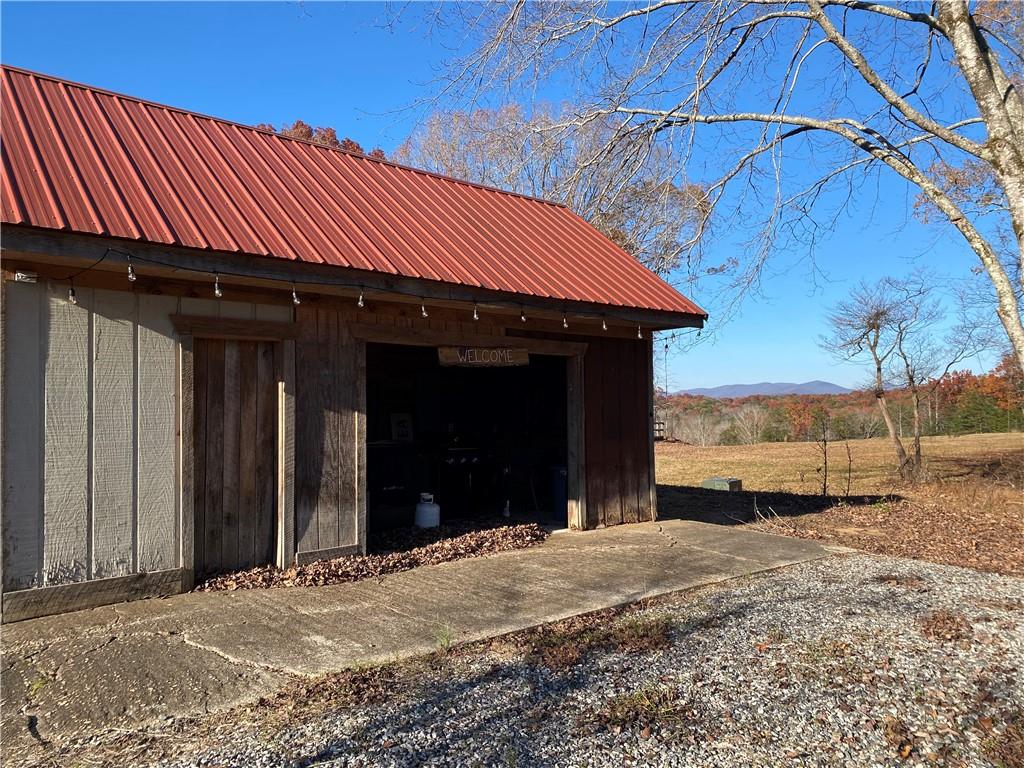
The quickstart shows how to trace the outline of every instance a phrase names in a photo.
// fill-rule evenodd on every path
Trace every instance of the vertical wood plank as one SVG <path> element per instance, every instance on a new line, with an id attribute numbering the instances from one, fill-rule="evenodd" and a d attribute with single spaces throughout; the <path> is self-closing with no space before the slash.
<path id="1" fill-rule="evenodd" d="M 638 432 L 647 430 L 645 422 L 639 418 L 639 409 L 644 404 L 636 370 L 637 357 L 635 348 L 640 345 L 628 340 L 617 340 L 615 344 L 617 348 L 619 391 L 615 400 L 618 405 L 619 444 L 621 460 L 619 464 L 621 519 L 622 523 L 635 523 L 639 518 L 638 501 L 639 473 L 641 464 L 638 458 Z"/>
<path id="2" fill-rule="evenodd" d="M 240 445 L 239 441 L 240 419 L 240 379 L 239 372 L 240 342 L 228 341 L 224 343 L 223 442 L 224 447 L 222 497 L 223 528 L 221 546 L 221 566 L 223 570 L 236 570 L 240 564 L 239 549 L 240 540 L 239 503 Z"/>
<path id="3" fill-rule="evenodd" d="M 279 345 L 282 356 L 279 412 L 280 418 L 278 429 L 279 455 L 278 494 L 278 538 L 277 563 L 279 567 L 289 567 L 295 558 L 295 355 L 295 341 L 288 340 Z"/>
<path id="4" fill-rule="evenodd" d="M 646 470 L 648 506 L 644 520 L 658 520 L 657 499 L 656 472 L 654 445 L 654 346 L 653 335 L 649 334 L 648 339 L 644 347 L 646 378 L 646 404 L 647 428 L 646 432 L 647 464 Z"/>
<path id="5" fill-rule="evenodd" d="M 220 340 L 208 340 L 207 348 L 206 412 L 205 416 L 206 450 L 204 509 L 205 514 L 204 531 L 205 540 L 203 565 L 206 572 L 219 572 L 222 566 L 223 490 L 224 471 L 223 467 L 224 449 L 224 418 L 225 342 Z"/>
<path id="6" fill-rule="evenodd" d="M 260 563 L 273 562 L 275 558 L 277 510 L 278 402 L 278 392 L 275 355 L 277 344 L 270 342 L 260 342 L 257 349 L 257 411 L 256 432 L 253 449 L 256 453 L 256 490 L 257 500 L 255 512 L 255 545 Z"/>
<path id="7" fill-rule="evenodd" d="M 296 415 L 296 455 L 295 459 L 296 483 L 296 529 L 297 551 L 314 551 L 319 549 L 319 535 L 317 523 L 317 507 L 323 452 L 322 412 L 320 378 L 320 362 L 321 346 L 317 337 L 317 308 L 302 305 L 297 308 L 296 319 L 299 329 L 296 346 L 297 390 Z"/>
<path id="8" fill-rule="evenodd" d="M 323 447 L 320 490 L 317 507 L 318 512 L 319 548 L 331 548 L 339 546 L 340 486 L 341 423 L 340 404 L 342 382 L 339 362 L 341 350 L 338 334 L 338 314 L 331 310 L 318 310 L 317 323 L 322 352 L 319 371 L 319 384 L 323 397 L 320 423 L 323 434 Z"/>
<path id="9" fill-rule="evenodd" d="M 623 476 L 622 443 L 623 432 L 621 419 L 620 400 L 624 394 L 622 388 L 622 370 L 621 341 L 610 339 L 604 342 L 606 349 L 606 366 L 603 378 L 604 384 L 603 411 L 605 426 L 604 440 L 605 452 L 606 524 L 614 525 L 623 523 L 622 496 Z"/>
<path id="10" fill-rule="evenodd" d="M 604 525 L 606 521 L 605 472 L 604 463 L 605 428 L 603 412 L 603 374 L 605 366 L 604 344 L 596 341 L 589 345 L 584 360 L 584 394 L 586 406 L 585 435 L 587 502 L 587 528 L 591 529 Z"/>
<path id="11" fill-rule="evenodd" d="M 134 571 L 134 520 L 136 488 L 136 348 L 136 296 L 128 292 L 95 290 L 93 300 L 93 349 L 92 406 L 93 410 L 92 467 L 93 550 L 91 578 L 102 578 L 125 575 Z"/>
<path id="12" fill-rule="evenodd" d="M 195 400 L 195 370 L 194 339 L 187 335 L 180 338 L 180 352 L 178 356 L 178 379 L 180 383 L 178 394 L 178 418 L 179 448 L 177 470 L 181 483 L 179 507 L 180 533 L 180 550 L 179 560 L 182 570 L 182 591 L 190 590 L 194 585 L 197 539 L 196 533 L 195 518 L 195 500 L 196 472 L 195 457 L 196 443 L 194 429 L 196 405 Z"/>
<path id="13" fill-rule="evenodd" d="M 356 534 L 354 543 L 358 544 L 361 552 L 366 552 L 367 542 L 367 517 L 368 511 L 367 488 L 367 451 L 366 446 L 367 436 L 366 343 L 360 340 L 354 340 L 355 360 L 355 407 L 354 411 L 355 427 L 354 444 L 353 449 L 355 453 Z"/>
<path id="14" fill-rule="evenodd" d="M 247 568 L 265 562 L 257 534 L 261 513 L 257 499 L 257 458 L 260 448 L 257 441 L 259 412 L 257 392 L 260 385 L 258 363 L 259 342 L 239 342 L 239 397 L 238 520 L 238 567 Z"/>
<path id="15" fill-rule="evenodd" d="M 206 492 L 208 464 L 207 459 L 207 443 L 209 390 L 209 374 L 210 366 L 209 355 L 210 341 L 196 338 L 193 342 L 194 404 L 193 437 L 194 459 L 193 495 L 194 503 L 194 569 L 197 573 L 205 569 L 206 549 Z"/>
<path id="16" fill-rule="evenodd" d="M 176 298 L 165 296 L 140 296 L 138 310 L 138 413 L 137 568 L 146 572 L 177 567 L 179 560 L 179 529 L 176 495 L 176 468 L 178 433 L 177 415 L 178 409 L 177 361 L 178 351 L 169 317 L 176 309 Z M 191 425 L 191 401 L 188 418 Z"/>
<path id="17" fill-rule="evenodd" d="M 91 316 L 92 290 L 77 289 L 78 305 L 67 302 L 67 288 L 63 285 L 50 285 L 47 298 L 49 319 L 45 341 L 45 405 L 43 530 L 43 566 L 44 586 L 84 580 L 89 576 L 91 525 L 90 493 L 91 435 L 90 403 L 91 381 Z"/>
<path id="18" fill-rule="evenodd" d="M 42 578 L 42 543 L 43 357 L 48 300 L 43 284 L 4 282 L 3 311 L 4 318 L 3 395 L 3 588 L 9 590 L 40 586 Z"/>
<path id="19" fill-rule="evenodd" d="M 357 345 L 351 337 L 346 325 L 340 325 L 338 332 L 338 354 L 335 375 L 337 383 L 336 410 L 338 437 L 337 469 L 338 475 L 337 519 L 338 525 L 338 546 L 356 545 L 360 543 L 358 476 L 358 465 L 360 453 L 358 443 L 357 368 Z"/>

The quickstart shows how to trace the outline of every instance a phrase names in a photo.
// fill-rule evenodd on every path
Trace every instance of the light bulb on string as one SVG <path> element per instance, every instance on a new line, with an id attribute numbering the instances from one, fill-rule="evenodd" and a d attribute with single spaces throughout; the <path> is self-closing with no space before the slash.
<path id="1" fill-rule="evenodd" d="M 73 283 L 69 286 L 67 298 L 69 303 L 73 305 L 77 305 L 77 298 L 75 290 Z"/>
<path id="2" fill-rule="evenodd" d="M 216 298 L 220 298 L 223 296 L 223 292 L 219 283 L 219 274 L 215 272 L 214 274 L 215 278 L 214 287 L 213 293 Z"/>
<path id="3" fill-rule="evenodd" d="M 365 307 L 365 301 L 362 289 L 360 289 L 359 295 L 357 301 L 357 307 L 361 309 Z"/>
<path id="4" fill-rule="evenodd" d="M 608 331 L 608 327 L 606 318 L 602 318 L 602 330 L 604 331 Z"/>
<path id="5" fill-rule="evenodd" d="M 421 302 L 421 317 L 424 318 L 428 318 L 429 315 L 424 303 Z"/>
<path id="6" fill-rule="evenodd" d="M 525 310 L 521 309 L 520 319 L 522 323 L 526 323 L 527 322 L 527 318 L 525 314 Z"/>
<path id="7" fill-rule="evenodd" d="M 642 330 L 641 332 L 641 328 L 638 324 L 637 333 L 637 338 L 639 339 L 643 339 Z"/>
<path id="8" fill-rule="evenodd" d="M 567 319 L 567 317 L 565 313 L 563 313 L 562 324 L 563 329 L 568 329 L 569 325 Z"/>
<path id="9" fill-rule="evenodd" d="M 478 304 L 474 303 L 472 316 L 474 321 L 479 321 L 480 318 L 478 308 Z"/>
<path id="10" fill-rule="evenodd" d="M 293 282 L 291 296 L 293 305 L 297 306 L 301 304 L 301 301 L 297 293 L 296 288 Z"/>
<path id="11" fill-rule="evenodd" d="M 137 276 L 133 267 L 130 257 L 128 257 L 127 272 L 127 278 L 130 282 L 134 282 L 137 280 Z"/>

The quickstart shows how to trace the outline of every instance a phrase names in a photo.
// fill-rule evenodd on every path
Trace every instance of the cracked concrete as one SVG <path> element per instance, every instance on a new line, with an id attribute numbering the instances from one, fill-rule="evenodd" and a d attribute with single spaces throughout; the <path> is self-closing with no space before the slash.
<path id="1" fill-rule="evenodd" d="M 2 754 L 5 766 L 30 745 L 44 740 L 57 744 L 112 727 L 131 727 L 164 719 L 218 711 L 276 690 L 290 678 L 323 674 L 358 664 L 376 663 L 432 651 L 450 630 L 458 643 L 494 636 L 579 614 L 825 556 L 830 550 L 817 543 L 686 521 L 664 521 L 579 533 L 557 533 L 542 545 L 520 551 L 420 568 L 378 579 L 324 587 L 190 594 L 105 607 L 5 625 L 2 646 Z"/>

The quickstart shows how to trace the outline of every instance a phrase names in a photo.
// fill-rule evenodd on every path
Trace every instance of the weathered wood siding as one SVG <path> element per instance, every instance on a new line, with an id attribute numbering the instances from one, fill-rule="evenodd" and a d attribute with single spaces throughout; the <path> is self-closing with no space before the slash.
<path id="1" fill-rule="evenodd" d="M 586 493 L 587 527 L 654 520 L 653 471 L 650 447 L 650 360 L 651 350 L 650 341 L 627 339 L 587 337 L 588 346 L 584 361 Z"/>
<path id="2" fill-rule="evenodd" d="M 360 488 L 358 472 L 362 450 L 359 440 L 361 414 L 358 400 L 361 344 L 350 336 L 345 318 L 337 310 L 300 306 L 296 314 L 300 330 L 296 345 L 296 381 L 295 530 L 296 548 L 300 561 L 304 553 L 356 550 L 365 544 L 360 511 Z"/>
<path id="3" fill-rule="evenodd" d="M 621 336 L 568 335 L 563 333 L 512 328 L 510 334 L 524 337 L 585 342 L 588 348 L 583 358 L 584 503 L 586 511 L 584 527 L 590 529 L 601 526 L 650 521 L 656 517 L 656 501 L 654 492 L 652 343 L 648 332 L 643 340 Z"/>
<path id="4" fill-rule="evenodd" d="M 76 306 L 67 301 L 67 283 L 4 283 L 3 502 L 3 586 L 5 591 L 182 568 L 179 439 L 179 349 L 169 318 L 173 313 L 289 321 L 291 308 L 78 287 Z"/>

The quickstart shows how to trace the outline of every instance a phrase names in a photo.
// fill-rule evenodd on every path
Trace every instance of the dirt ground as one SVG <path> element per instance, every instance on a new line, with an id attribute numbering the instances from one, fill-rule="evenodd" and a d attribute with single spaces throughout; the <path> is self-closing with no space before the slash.
<path id="1" fill-rule="evenodd" d="M 828 495 L 822 495 L 822 459 L 819 447 L 811 443 L 779 443 L 701 448 L 677 443 L 659 443 L 656 448 L 660 515 L 751 526 L 770 532 L 832 542 L 874 553 L 907 557 L 1013 575 L 1024 575 L 1024 436 L 1018 433 L 926 438 L 923 447 L 926 479 L 914 485 L 902 484 L 894 474 L 892 448 L 884 438 L 830 444 Z M 744 482 L 742 494 L 699 489 L 700 481 L 711 476 L 736 476 Z"/>

